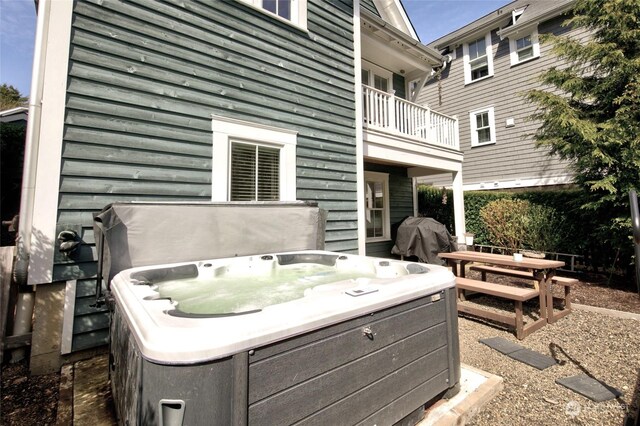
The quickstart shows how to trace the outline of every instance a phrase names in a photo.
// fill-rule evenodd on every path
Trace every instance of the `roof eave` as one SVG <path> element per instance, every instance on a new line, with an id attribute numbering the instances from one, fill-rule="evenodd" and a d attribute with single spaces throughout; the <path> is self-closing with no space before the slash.
<path id="1" fill-rule="evenodd" d="M 380 31 L 384 32 L 391 37 L 397 39 L 407 46 L 418 56 L 425 56 L 432 61 L 436 63 L 440 63 L 445 59 L 442 55 L 434 49 L 423 44 L 394 27 L 390 24 L 366 10 L 361 10 L 361 18 L 363 22 L 368 24 Z"/>

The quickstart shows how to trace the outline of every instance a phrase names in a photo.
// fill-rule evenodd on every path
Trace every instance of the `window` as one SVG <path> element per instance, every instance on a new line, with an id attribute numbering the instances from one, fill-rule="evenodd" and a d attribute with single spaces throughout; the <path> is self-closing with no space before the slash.
<path id="1" fill-rule="evenodd" d="M 388 173 L 365 172 L 365 203 L 366 233 L 368 242 L 390 240 L 389 204 L 388 187 Z"/>
<path id="2" fill-rule="evenodd" d="M 279 185 L 279 154 L 280 148 L 237 142 L 231 142 L 231 151 L 230 187 L 229 196 L 229 201 L 278 201 L 280 196 Z"/>
<path id="3" fill-rule="evenodd" d="M 511 65 L 514 65 L 539 57 L 540 55 L 538 36 L 537 30 L 534 30 L 532 33 L 528 34 L 523 37 L 513 36 L 509 38 L 510 46 L 510 55 Z"/>
<path id="4" fill-rule="evenodd" d="M 238 0 L 268 14 L 269 14 L 288 24 L 292 24 L 306 31 L 307 29 L 307 0 Z"/>
<path id="5" fill-rule="evenodd" d="M 496 143 L 495 142 L 495 131 L 494 108 L 490 107 L 482 110 L 471 112 L 470 115 L 471 147 Z"/>
<path id="6" fill-rule="evenodd" d="M 465 72 L 465 84 L 467 84 L 493 75 L 493 68 L 491 42 L 491 35 L 489 32 L 488 34 L 474 41 L 464 44 L 463 48 Z"/>
<path id="7" fill-rule="evenodd" d="M 289 130 L 217 116 L 213 116 L 212 124 L 213 136 L 212 193 L 212 201 L 267 201 L 272 200 L 291 201 L 296 200 L 296 147 L 297 133 Z"/>
<path id="8" fill-rule="evenodd" d="M 286 20 L 291 20 L 291 12 L 292 0 L 262 0 L 262 7 L 268 11 L 277 15 Z"/>
<path id="9" fill-rule="evenodd" d="M 384 92 L 389 92 L 390 86 L 390 82 L 392 77 L 392 73 L 381 68 L 370 65 L 363 65 L 362 71 L 362 84 L 369 86 Z"/>

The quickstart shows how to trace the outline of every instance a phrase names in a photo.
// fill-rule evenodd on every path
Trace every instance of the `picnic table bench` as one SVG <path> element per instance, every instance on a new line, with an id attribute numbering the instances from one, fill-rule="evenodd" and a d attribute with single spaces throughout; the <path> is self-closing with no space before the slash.
<path id="1" fill-rule="evenodd" d="M 440 257 L 448 261 L 456 278 L 456 284 L 458 291 L 458 311 L 498 322 L 514 327 L 516 331 L 516 336 L 521 340 L 547 323 L 552 323 L 571 312 L 569 287 L 573 283 L 560 277 L 555 277 L 555 270 L 565 264 L 561 261 L 526 258 L 522 260 L 516 260 L 511 256 L 468 251 L 447 253 L 439 253 Z M 515 317 L 476 307 L 465 304 L 465 290 L 514 301 L 515 305 Z M 535 281 L 533 288 L 512 286 L 503 284 L 486 282 L 486 272 L 503 274 L 520 278 L 530 279 Z M 522 307 L 523 303 L 537 297 L 539 301 L 539 318 L 524 325 Z M 565 305 L 563 310 L 559 312 L 554 312 L 553 305 L 554 298 L 551 290 L 553 284 L 562 285 L 565 289 Z M 471 267 L 484 272 L 482 281 L 465 278 L 465 268 L 468 263 L 474 263 Z"/>
<path id="2" fill-rule="evenodd" d="M 497 297 L 514 301 L 515 305 L 515 317 L 459 303 L 458 304 L 458 311 L 499 322 L 515 328 L 517 338 L 522 339 L 546 324 L 546 319 L 541 317 L 529 324 L 524 325 L 523 312 L 523 302 L 533 299 L 540 296 L 540 292 L 538 289 L 517 287 L 481 281 L 460 277 L 456 277 L 456 286 L 458 290 L 468 290 Z M 460 295 L 462 301 L 464 301 L 464 296 Z"/>
<path id="3" fill-rule="evenodd" d="M 534 287 L 538 289 L 538 282 L 535 277 L 533 272 L 529 270 L 515 269 L 511 269 L 487 265 L 473 265 L 468 268 L 481 273 L 481 279 L 483 282 L 487 282 L 487 273 L 491 273 L 499 275 L 512 276 L 510 277 L 529 279 L 534 281 Z M 577 284 L 578 280 L 574 278 L 557 276 L 554 275 L 551 279 L 552 283 L 563 287 L 564 291 L 564 298 L 553 297 L 553 300 L 558 300 L 562 302 L 564 306 L 563 311 L 556 315 L 556 319 L 563 317 L 571 312 L 571 286 Z"/>

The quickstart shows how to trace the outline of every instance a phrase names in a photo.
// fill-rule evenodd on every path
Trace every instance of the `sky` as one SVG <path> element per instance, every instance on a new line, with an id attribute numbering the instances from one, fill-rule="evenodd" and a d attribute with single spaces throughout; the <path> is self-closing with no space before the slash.
<path id="1" fill-rule="evenodd" d="M 36 20 L 34 0 L 0 0 L 0 84 L 4 83 L 15 86 L 24 96 L 29 94 L 30 88 Z M 425 45 L 511 2 L 513 0 L 401 0 L 421 40 Z M 54 0 L 58 1 L 72 1 L 70 0 Z"/>

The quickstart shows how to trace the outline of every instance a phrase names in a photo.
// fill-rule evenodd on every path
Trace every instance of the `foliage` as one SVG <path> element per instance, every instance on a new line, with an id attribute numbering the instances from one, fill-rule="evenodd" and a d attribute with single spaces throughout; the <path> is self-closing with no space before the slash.
<path id="1" fill-rule="evenodd" d="M 502 199 L 491 201 L 480 210 L 480 216 L 493 241 L 499 246 L 504 247 L 514 252 L 521 248 L 527 236 L 527 227 L 528 223 L 527 216 L 530 206 L 528 201 L 504 198 Z"/>
<path id="2" fill-rule="evenodd" d="M 561 223 L 565 220 L 553 208 L 542 205 L 529 203 L 529 207 L 526 213 L 526 235 L 524 241 L 524 247 L 539 252 L 556 252 L 562 240 L 570 236 L 563 235 L 564 225 Z"/>
<path id="3" fill-rule="evenodd" d="M 27 105 L 28 101 L 28 97 L 23 96 L 18 89 L 11 85 L 9 86 L 5 83 L 0 86 L 0 112 L 5 110 Z"/>
<path id="4" fill-rule="evenodd" d="M 454 234 L 454 220 L 452 191 L 444 188 L 438 188 L 431 186 L 423 185 L 418 188 L 418 202 L 420 215 L 432 218 L 445 225 L 450 233 Z"/>
<path id="5" fill-rule="evenodd" d="M 541 76 L 541 82 L 552 90 L 530 90 L 525 97 L 539 108 L 533 118 L 542 122 L 535 136 L 538 145 L 549 148 L 549 152 L 570 162 L 576 182 L 583 191 L 580 207 L 590 212 L 589 224 L 594 226 L 592 238 L 597 240 L 610 251 L 621 249 L 621 255 L 628 264 L 631 254 L 628 190 L 640 188 L 640 2 L 636 0 L 576 0 L 574 14 L 565 24 L 586 29 L 593 35 L 588 41 L 562 36 L 545 35 L 543 42 L 552 44 L 554 53 L 566 64 L 546 70 Z"/>
<path id="6" fill-rule="evenodd" d="M 548 232 L 553 241 L 554 248 L 546 251 L 584 255 L 600 265 L 611 265 L 618 249 L 612 250 L 610 246 L 595 235 L 595 230 L 601 222 L 607 220 L 581 208 L 583 193 L 580 189 L 564 189 L 560 190 L 534 190 L 514 192 L 480 191 L 468 191 L 464 193 L 466 230 L 475 234 L 475 243 L 486 245 L 500 245 L 494 241 L 485 226 L 480 215 L 480 210 L 490 202 L 499 199 L 516 199 L 528 201 L 534 210 L 538 205 L 552 210 L 550 219 L 529 219 L 533 222 L 539 220 L 541 228 L 545 220 L 554 221 L 548 225 L 554 232 Z M 453 207 L 449 201 L 446 210 L 442 208 L 442 189 L 423 185 L 418 188 L 419 211 L 421 215 L 432 217 L 444 224 L 450 229 L 454 229 Z M 529 240 L 526 245 L 540 251 L 540 245 Z M 452 199 L 453 195 L 450 189 L 446 191 L 448 201 Z M 530 225 L 535 228 L 535 222 Z M 435 216 L 434 212 L 442 216 Z"/>

